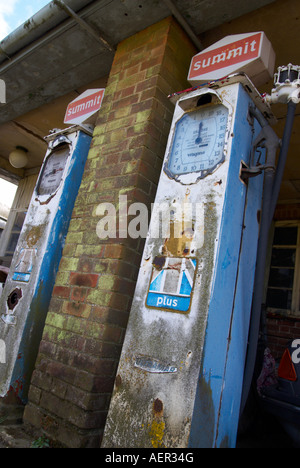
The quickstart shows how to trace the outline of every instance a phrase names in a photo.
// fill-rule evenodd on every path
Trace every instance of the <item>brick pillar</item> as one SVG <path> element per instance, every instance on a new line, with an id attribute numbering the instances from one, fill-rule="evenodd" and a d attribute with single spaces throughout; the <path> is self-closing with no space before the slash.
<path id="1" fill-rule="evenodd" d="M 104 426 L 135 287 L 144 239 L 114 239 L 100 240 L 96 233 L 96 226 L 100 219 L 96 212 L 99 203 L 109 202 L 118 207 L 119 195 L 127 195 L 129 204 L 138 201 L 150 205 L 154 200 L 174 107 L 167 98 L 168 94 L 188 87 L 186 79 L 191 58 L 196 51 L 177 23 L 170 17 L 119 43 L 111 70 L 103 104 L 97 122 L 82 182 L 75 205 L 56 281 L 29 393 L 29 400 L 24 412 L 24 421 L 38 428 L 51 438 L 68 447 L 99 447 Z"/>

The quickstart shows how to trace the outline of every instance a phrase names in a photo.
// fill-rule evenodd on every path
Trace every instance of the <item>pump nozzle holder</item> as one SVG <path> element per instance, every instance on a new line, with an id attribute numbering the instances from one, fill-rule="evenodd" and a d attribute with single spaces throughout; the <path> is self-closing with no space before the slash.
<path id="1" fill-rule="evenodd" d="M 262 96 L 265 102 L 270 105 L 279 103 L 286 104 L 290 102 L 297 104 L 300 102 L 300 66 L 289 64 L 287 66 L 283 66 L 279 67 L 277 72 L 274 76 L 274 87 L 271 92 L 271 96 L 266 93 Z"/>

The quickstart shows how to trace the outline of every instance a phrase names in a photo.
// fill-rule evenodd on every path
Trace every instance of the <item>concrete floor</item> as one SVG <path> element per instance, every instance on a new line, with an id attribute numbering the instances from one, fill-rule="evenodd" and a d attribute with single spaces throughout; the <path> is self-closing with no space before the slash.
<path id="1" fill-rule="evenodd" d="M 0 448 L 31 448 L 32 444 L 36 437 L 27 433 L 24 429 L 23 425 L 17 424 L 19 425 L 0 426 Z"/>
<path id="2" fill-rule="evenodd" d="M 293 444 L 288 435 L 284 431 L 276 420 L 270 415 L 263 414 L 255 420 L 247 430 L 238 436 L 236 448 L 272 448 L 276 449 L 281 448 L 293 448 Z M 17 425 L 0 426 L 0 448 L 31 448 L 33 442 L 35 441 L 42 435 L 29 433 L 27 429 L 21 424 Z"/>

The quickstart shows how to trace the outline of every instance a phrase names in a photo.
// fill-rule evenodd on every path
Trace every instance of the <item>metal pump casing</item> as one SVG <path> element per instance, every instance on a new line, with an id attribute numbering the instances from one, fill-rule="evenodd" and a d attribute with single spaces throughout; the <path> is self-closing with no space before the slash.
<path id="1" fill-rule="evenodd" d="M 235 75 L 230 78 L 203 88 L 175 96 L 176 106 L 144 251 L 104 435 L 102 447 L 169 448 L 234 446 L 238 423 L 255 269 L 260 210 L 262 204 L 263 174 L 244 182 L 240 176 L 243 165 L 252 166 L 264 162 L 265 151 L 252 151 L 252 145 L 261 129 L 257 120 L 249 118 L 249 106 L 256 105 L 265 117 L 272 120 L 273 116 L 249 80 L 243 75 Z M 172 167 L 174 145 L 185 131 L 185 114 L 201 112 L 209 116 L 209 111 L 221 105 L 228 111 L 222 157 L 217 156 L 207 172 L 195 163 L 196 173 L 170 174 L 170 168 L 176 172 L 176 157 Z M 189 235 L 173 236 L 177 224 L 176 207 L 185 203 L 193 207 L 192 226 Z M 170 231 L 168 236 L 153 236 L 161 220 L 168 217 L 170 213 L 174 215 L 170 217 Z M 207 121 L 200 145 L 199 155 L 212 141 L 211 123 Z M 197 125 L 192 123 L 195 127 L 194 136 L 190 136 L 184 149 L 186 162 L 199 152 L 186 150 L 193 138 L 197 139 Z M 189 288 L 183 289 L 186 294 L 181 294 L 184 274 L 189 267 Z M 174 282 L 166 280 L 177 267 L 178 273 L 173 275 L 180 286 L 174 291 Z M 156 279 L 165 274 L 165 282 Z M 180 301 L 183 295 L 189 301 Z M 201 100 L 206 94 L 210 98 Z"/>
<path id="2" fill-rule="evenodd" d="M 5 397 L 11 392 L 22 404 L 26 402 L 31 377 L 42 334 L 57 271 L 74 204 L 79 188 L 91 140 L 91 130 L 81 126 L 74 126 L 64 130 L 56 130 L 45 138 L 48 143 L 48 149 L 29 206 L 0 301 L 0 342 L 5 349 L 0 364 L 0 396 Z"/>

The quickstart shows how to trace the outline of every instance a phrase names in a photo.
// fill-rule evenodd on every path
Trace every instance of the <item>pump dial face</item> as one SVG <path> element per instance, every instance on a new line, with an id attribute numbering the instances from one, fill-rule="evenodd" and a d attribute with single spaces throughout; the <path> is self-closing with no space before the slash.
<path id="1" fill-rule="evenodd" d="M 178 176 L 190 173 L 199 173 L 198 178 L 202 178 L 213 172 L 216 167 L 224 160 L 224 149 L 228 116 L 228 109 L 222 105 L 208 106 L 186 113 L 176 124 L 173 140 L 167 164 L 166 171 L 171 177 L 178 178 Z"/>
<path id="2" fill-rule="evenodd" d="M 45 163 L 38 185 L 37 191 L 39 195 L 49 195 L 54 193 L 58 188 L 62 178 L 64 171 L 67 159 L 70 153 L 69 146 L 65 145 L 51 153 L 48 157 Z"/>

